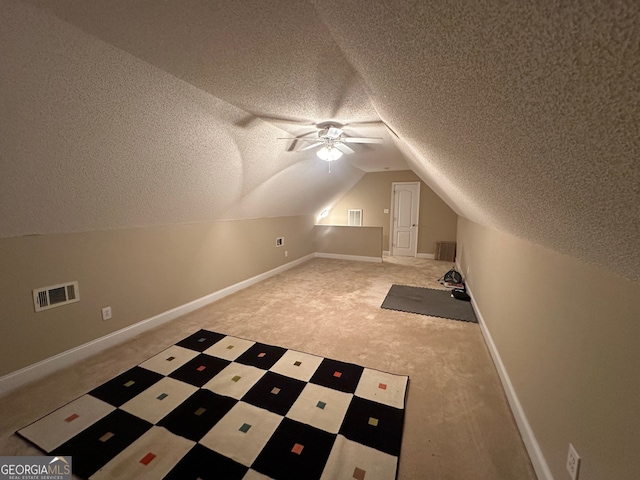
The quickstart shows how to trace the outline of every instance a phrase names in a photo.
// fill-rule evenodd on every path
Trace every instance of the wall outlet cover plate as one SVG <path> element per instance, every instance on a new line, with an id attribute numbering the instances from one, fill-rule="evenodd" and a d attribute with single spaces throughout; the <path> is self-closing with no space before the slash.
<path id="1" fill-rule="evenodd" d="M 577 480 L 578 478 L 580 463 L 580 458 L 577 453 L 574 446 L 570 442 L 568 451 L 566 467 L 571 476 L 572 480 Z"/>

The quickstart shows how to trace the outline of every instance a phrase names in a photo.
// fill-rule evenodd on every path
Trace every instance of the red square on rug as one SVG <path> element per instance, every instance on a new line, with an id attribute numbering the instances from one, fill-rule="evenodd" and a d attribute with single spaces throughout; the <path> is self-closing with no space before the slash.
<path id="1" fill-rule="evenodd" d="M 143 465 L 148 465 L 155 457 L 156 459 L 156 455 L 150 452 L 146 454 L 140 461 Z"/>

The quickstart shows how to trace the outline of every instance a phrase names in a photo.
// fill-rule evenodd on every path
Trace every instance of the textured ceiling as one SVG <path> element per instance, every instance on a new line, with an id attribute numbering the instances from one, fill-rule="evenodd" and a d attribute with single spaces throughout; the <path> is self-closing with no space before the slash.
<path id="1" fill-rule="evenodd" d="M 220 219 L 315 213 L 332 203 L 367 171 L 410 167 L 462 216 L 607 268 L 640 282 L 640 10 L 636 1 L 536 2 L 486 1 L 451 2 L 393 1 L 279 1 L 33 0 L 23 3 L 1 0 L 0 52 L 6 59 L 0 93 L 9 99 L 9 114 L 0 119 L 4 140 L 0 149 L 4 171 L 1 236 Z M 357 153 L 336 163 L 330 176 L 312 152 L 288 152 L 289 144 L 275 137 L 311 133 L 314 124 L 332 120 L 354 136 L 384 136 L 385 145 L 359 148 Z M 44 171 L 60 181 L 54 184 L 33 174 Z"/>

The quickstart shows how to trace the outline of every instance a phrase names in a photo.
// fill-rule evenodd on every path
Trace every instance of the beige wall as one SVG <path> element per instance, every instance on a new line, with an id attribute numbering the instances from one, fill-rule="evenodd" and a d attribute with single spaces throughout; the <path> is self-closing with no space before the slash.
<path id="1" fill-rule="evenodd" d="M 382 227 L 359 227 L 324 225 L 316 225 L 315 230 L 315 252 L 324 253 L 382 258 Z"/>
<path id="2" fill-rule="evenodd" d="M 575 259 L 460 218 L 458 225 L 458 257 L 465 277 L 498 350 L 515 390 L 555 479 L 569 478 L 564 466 L 570 441 L 582 458 L 580 480 L 640 478 L 640 457 L 637 453 L 640 421 L 640 285 Z"/>
<path id="3" fill-rule="evenodd" d="M 1 376 L 118 330 L 312 253 L 314 246 L 314 217 L 300 216 L 105 231 L 58 235 L 29 236 L 0 239 L 0 328 Z M 81 301 L 34 314 L 32 289 L 78 280 Z M 106 321 L 101 320 L 101 307 L 112 306 L 113 319 Z M 285 246 L 275 247 L 275 238 L 285 236 Z"/>
<path id="4" fill-rule="evenodd" d="M 347 225 L 347 210 L 352 209 L 363 209 L 363 226 L 379 226 L 383 228 L 383 251 L 389 251 L 389 242 L 391 213 L 384 214 L 384 208 L 391 212 L 392 182 L 421 182 L 420 197 L 418 243 L 417 253 L 434 254 L 436 241 L 456 241 L 457 216 L 413 171 L 391 171 L 382 172 L 368 173 L 332 208 L 328 216 L 318 223 L 326 225 Z"/>

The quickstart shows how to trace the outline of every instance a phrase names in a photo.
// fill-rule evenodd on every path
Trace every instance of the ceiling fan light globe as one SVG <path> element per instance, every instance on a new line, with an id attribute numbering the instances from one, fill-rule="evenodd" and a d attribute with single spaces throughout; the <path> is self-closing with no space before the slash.
<path id="1" fill-rule="evenodd" d="M 329 162 L 337 160 L 342 157 L 343 153 L 341 151 L 334 148 L 324 146 L 317 152 L 317 156 L 321 159 Z"/>

